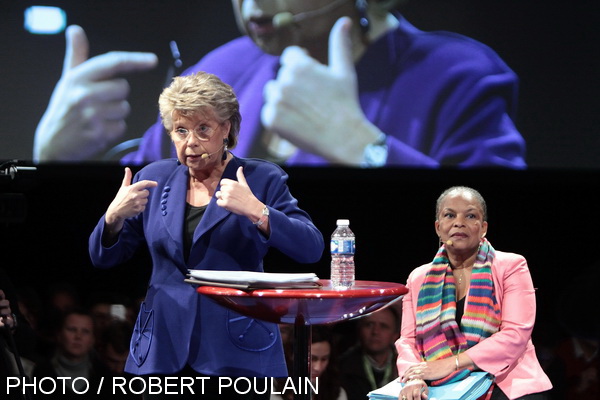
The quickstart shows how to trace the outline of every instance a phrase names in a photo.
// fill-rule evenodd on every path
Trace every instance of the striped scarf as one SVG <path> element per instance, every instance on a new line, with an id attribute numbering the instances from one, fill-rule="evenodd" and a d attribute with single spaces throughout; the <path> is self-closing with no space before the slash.
<path id="1" fill-rule="evenodd" d="M 425 278 L 418 297 L 416 316 L 416 346 L 423 360 L 430 361 L 452 357 L 459 354 L 498 331 L 500 324 L 500 310 L 495 296 L 491 268 L 496 252 L 487 239 L 482 238 L 472 271 L 470 287 L 466 301 L 466 308 L 459 326 L 456 320 L 456 283 L 449 263 L 445 244 L 440 247 Z M 453 382 L 464 378 L 470 374 L 471 369 L 461 369 L 444 378 L 431 382 L 433 386 Z"/>

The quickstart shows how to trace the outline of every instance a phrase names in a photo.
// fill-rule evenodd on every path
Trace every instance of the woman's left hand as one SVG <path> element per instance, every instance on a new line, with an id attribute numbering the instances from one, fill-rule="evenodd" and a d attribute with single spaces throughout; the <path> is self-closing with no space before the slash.
<path id="1" fill-rule="evenodd" d="M 455 369 L 454 356 L 449 358 L 434 361 L 424 362 L 413 365 L 407 369 L 402 377 L 402 382 L 406 382 L 412 379 L 435 380 L 443 378 L 451 374 Z"/>
<path id="2" fill-rule="evenodd" d="M 236 214 L 246 216 L 252 220 L 252 217 L 257 215 L 260 216 L 265 205 L 257 199 L 251 190 L 245 178 L 243 171 L 243 167 L 239 167 L 236 173 L 237 181 L 230 179 L 222 179 L 220 183 L 220 190 L 215 193 L 216 200 L 217 205 L 224 208 L 229 211 Z"/>

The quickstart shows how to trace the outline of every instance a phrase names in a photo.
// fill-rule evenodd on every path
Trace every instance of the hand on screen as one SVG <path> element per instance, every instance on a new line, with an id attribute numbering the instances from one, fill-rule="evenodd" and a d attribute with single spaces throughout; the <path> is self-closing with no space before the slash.
<path id="1" fill-rule="evenodd" d="M 84 30 L 78 26 L 69 26 L 66 31 L 66 49 L 62 75 L 54 90 L 48 106 L 35 132 L 34 149 L 34 161 L 71 161 L 84 160 L 105 149 L 123 135 L 126 128 L 125 119 L 131 110 L 127 99 L 130 88 L 126 80 L 117 76 L 123 73 L 145 70 L 155 67 L 159 59 L 153 53 L 131 52 L 111 52 L 89 58 L 89 43 Z"/>
<path id="2" fill-rule="evenodd" d="M 350 34 L 351 20 L 343 16 L 334 25 L 329 36 L 329 65 L 324 65 L 313 59 L 302 48 L 291 46 L 285 49 L 280 60 L 281 66 L 276 79 L 267 83 L 264 90 L 265 104 L 260 114 L 263 125 L 301 149 L 317 154 L 334 163 L 353 165 L 361 164 L 365 146 L 377 140 L 377 135 L 361 109 L 358 98 L 357 79 L 353 59 Z"/>

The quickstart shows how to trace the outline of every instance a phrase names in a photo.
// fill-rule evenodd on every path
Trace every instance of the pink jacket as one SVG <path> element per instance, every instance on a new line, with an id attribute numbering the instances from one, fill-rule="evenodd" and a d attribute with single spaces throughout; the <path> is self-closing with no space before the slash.
<path id="1" fill-rule="evenodd" d="M 536 313 L 535 291 L 525 257 L 517 254 L 496 251 L 496 256 L 491 269 L 497 298 L 502 314 L 502 323 L 499 331 L 466 351 L 466 353 L 481 370 L 488 372 L 495 376 L 495 382 L 510 400 L 529 394 L 545 391 L 552 388 L 552 384 L 538 362 L 531 336 L 534 325 Z M 417 268 L 409 275 L 407 283 L 408 293 L 403 299 L 403 308 L 401 336 L 396 343 L 398 354 L 397 364 L 400 377 L 410 365 L 421 361 L 415 345 L 416 309 L 418 295 L 426 273 L 432 264 L 426 264 Z"/>

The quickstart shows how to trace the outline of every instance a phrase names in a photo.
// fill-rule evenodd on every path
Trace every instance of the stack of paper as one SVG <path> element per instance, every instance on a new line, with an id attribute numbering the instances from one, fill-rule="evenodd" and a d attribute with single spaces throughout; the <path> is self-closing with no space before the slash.
<path id="1" fill-rule="evenodd" d="M 247 289 L 258 288 L 317 288 L 321 286 L 319 279 L 315 273 L 271 273 L 248 271 L 196 270 L 189 270 L 188 278 L 186 282 L 198 285 L 230 287 Z"/>
<path id="2" fill-rule="evenodd" d="M 429 400 L 474 400 L 485 394 L 493 382 L 493 376 L 487 372 L 478 371 L 472 373 L 464 379 L 459 381 L 440 386 L 429 386 Z M 397 378 L 395 380 L 380 388 L 370 392 L 367 397 L 372 400 L 397 400 L 403 385 Z"/>

